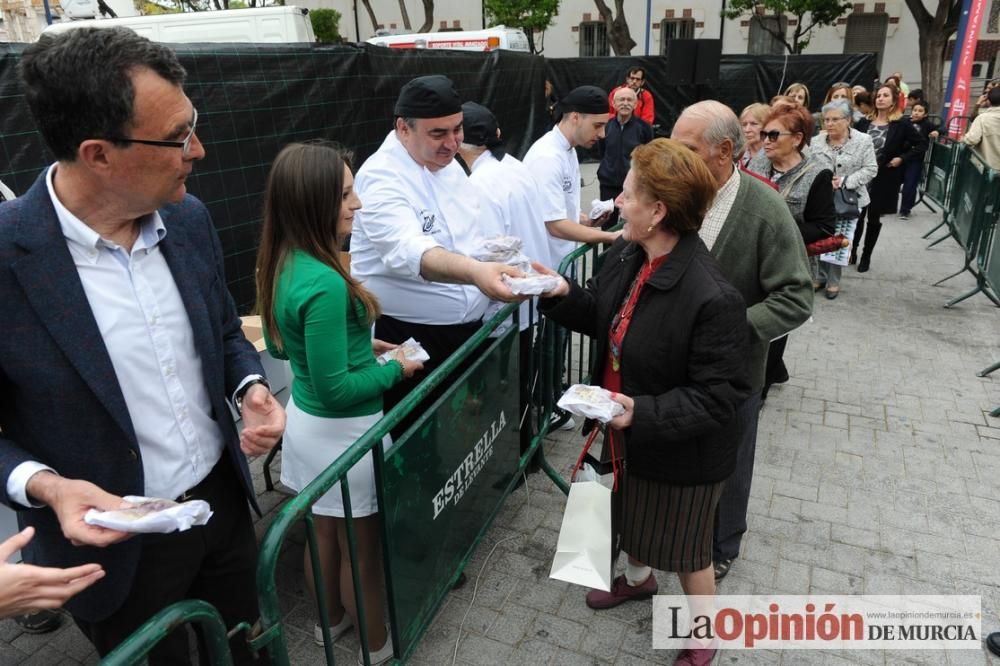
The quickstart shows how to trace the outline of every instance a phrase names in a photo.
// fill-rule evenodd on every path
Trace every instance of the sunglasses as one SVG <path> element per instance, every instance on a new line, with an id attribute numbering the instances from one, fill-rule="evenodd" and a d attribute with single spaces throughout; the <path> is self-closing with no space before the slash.
<path id="1" fill-rule="evenodd" d="M 776 130 L 772 130 L 770 131 L 761 131 L 759 135 L 761 141 L 767 141 L 774 142 L 778 141 L 780 136 L 790 135 L 797 134 L 794 132 L 783 132 Z"/>

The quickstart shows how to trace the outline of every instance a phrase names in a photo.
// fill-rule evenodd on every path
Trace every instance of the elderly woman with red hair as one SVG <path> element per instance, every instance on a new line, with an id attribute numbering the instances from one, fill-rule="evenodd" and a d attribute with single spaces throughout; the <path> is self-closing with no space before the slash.
<path id="1" fill-rule="evenodd" d="M 805 155 L 803 149 L 809 145 L 814 132 L 814 122 L 810 113 L 801 106 L 773 106 L 773 110 L 766 121 L 761 133 L 766 159 L 759 158 L 752 160 L 748 169 L 774 182 L 789 208 L 807 245 L 832 235 L 835 231 L 836 217 L 832 183 L 833 173 L 829 160 L 824 155 Z M 770 384 L 787 381 L 788 376 L 782 357 L 787 338 L 783 338 L 771 344 L 768 356 L 766 376 L 762 399 L 766 397 Z"/>

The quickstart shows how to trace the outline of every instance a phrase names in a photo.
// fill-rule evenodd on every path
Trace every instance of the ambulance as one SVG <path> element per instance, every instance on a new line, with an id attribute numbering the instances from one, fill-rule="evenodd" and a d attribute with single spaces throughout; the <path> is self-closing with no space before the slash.
<path id="1" fill-rule="evenodd" d="M 442 49 L 485 52 L 501 49 L 524 52 L 530 52 L 527 38 L 522 30 L 510 28 L 501 25 L 481 30 L 436 32 L 432 33 L 417 33 L 397 35 L 378 35 L 368 39 L 367 43 L 394 49 Z"/>

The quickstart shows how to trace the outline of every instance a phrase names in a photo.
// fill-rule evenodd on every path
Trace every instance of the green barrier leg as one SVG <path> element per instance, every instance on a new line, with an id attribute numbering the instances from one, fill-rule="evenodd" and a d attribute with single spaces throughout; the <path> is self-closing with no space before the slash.
<path id="1" fill-rule="evenodd" d="M 332 640 L 329 631 L 330 623 L 327 603 L 325 582 L 322 571 L 317 538 L 315 531 L 314 515 L 310 509 L 305 515 L 304 520 L 306 528 L 307 546 L 309 551 L 314 583 L 314 588 L 319 614 L 319 621 L 323 638 L 325 658 L 328 664 L 334 664 Z"/>
<path id="2" fill-rule="evenodd" d="M 929 249 L 948 239 L 952 238 L 950 231 L 948 234 L 936 240 L 929 245 L 926 249 Z"/>
<path id="3" fill-rule="evenodd" d="M 173 604 L 156 614 L 100 662 L 100 666 L 123 666 L 144 663 L 150 651 L 164 638 L 175 629 L 188 622 L 196 622 L 201 629 L 207 649 L 209 662 L 215 666 L 231 666 L 233 662 L 229 647 L 227 632 L 224 622 L 216 609 L 210 604 L 201 600 L 186 600 Z"/>
<path id="4" fill-rule="evenodd" d="M 921 238 L 926 239 L 930 237 L 934 233 L 941 228 L 947 224 L 946 220 L 943 220 L 935 226 L 924 234 Z"/>
<path id="5" fill-rule="evenodd" d="M 996 418 L 1000 418 L 1000 407 L 998 407 L 990 413 L 990 416 Z"/>
<path id="6" fill-rule="evenodd" d="M 960 275 L 967 271 L 971 270 L 970 264 L 967 262 L 965 266 L 961 270 L 938 281 L 931 286 L 938 286 L 944 282 Z"/>
<path id="7" fill-rule="evenodd" d="M 1000 362 L 997 362 L 981 371 L 976 374 L 977 377 L 984 377 L 990 374 L 1000 368 Z"/>
<path id="8" fill-rule="evenodd" d="M 943 306 L 946 308 L 950 308 L 955 305 L 969 298 L 974 295 L 983 291 L 982 288 L 977 286 L 975 289 L 957 298 L 950 301 Z"/>

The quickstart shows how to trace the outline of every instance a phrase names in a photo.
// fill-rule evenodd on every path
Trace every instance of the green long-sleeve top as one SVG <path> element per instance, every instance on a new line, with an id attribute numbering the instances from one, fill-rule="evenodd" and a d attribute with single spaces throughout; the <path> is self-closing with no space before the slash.
<path id="1" fill-rule="evenodd" d="M 370 329 L 365 320 L 365 309 L 359 301 L 351 302 L 345 281 L 336 271 L 304 252 L 296 250 L 285 261 L 279 273 L 274 302 L 275 320 L 283 341 L 283 351 L 279 353 L 265 331 L 265 341 L 269 352 L 276 358 L 289 360 L 293 374 L 292 396 L 297 407 L 314 416 L 336 418 L 371 415 L 382 409 L 382 393 L 402 378 L 402 367 L 396 360 L 380 366 L 373 355 Z"/>

